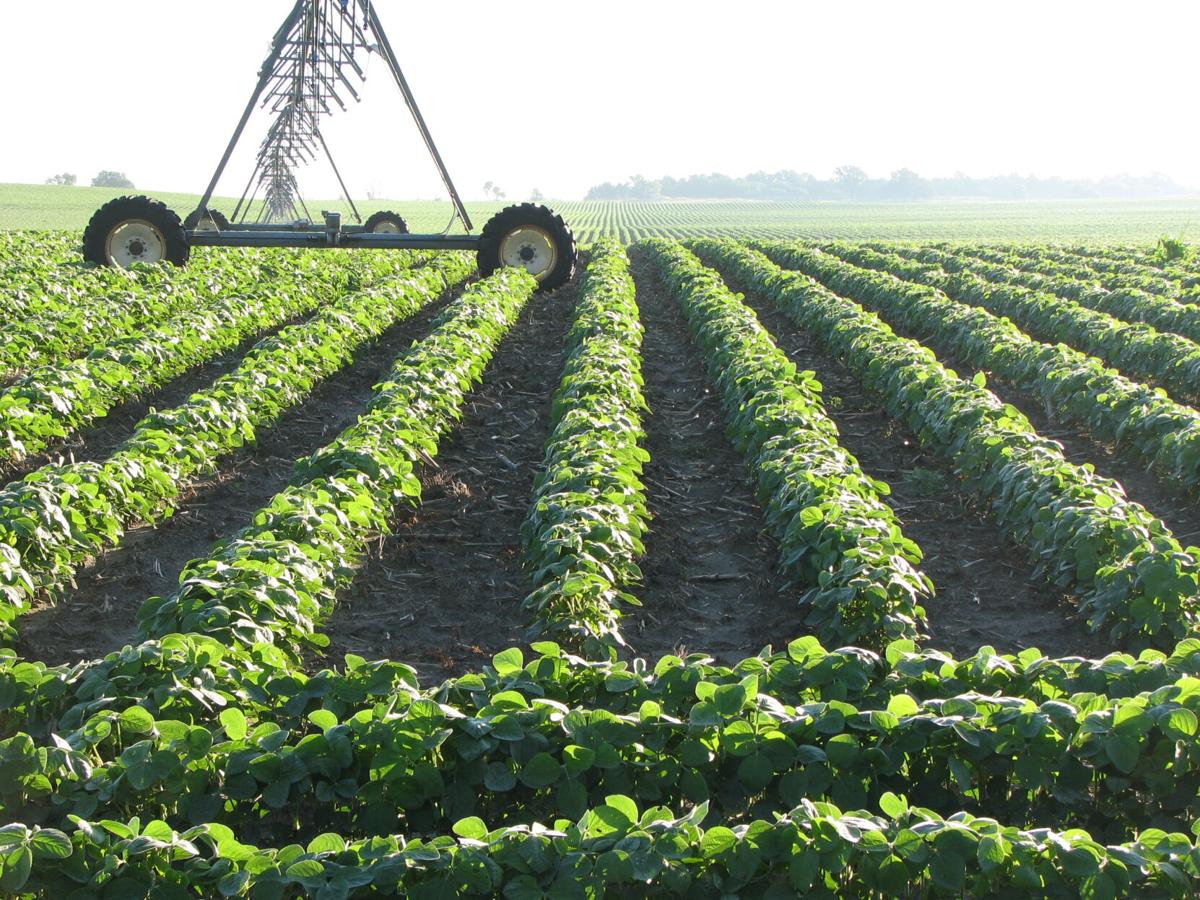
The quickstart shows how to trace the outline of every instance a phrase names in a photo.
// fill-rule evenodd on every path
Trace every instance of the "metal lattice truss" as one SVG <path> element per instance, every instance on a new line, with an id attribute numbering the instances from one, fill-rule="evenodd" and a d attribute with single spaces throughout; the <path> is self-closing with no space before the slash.
<path id="1" fill-rule="evenodd" d="M 280 52 L 274 72 L 259 104 L 274 117 L 260 148 L 249 187 L 252 202 L 239 204 L 233 218 L 250 213 L 255 195 L 262 191 L 264 202 L 256 221 L 276 222 L 311 218 L 299 192 L 295 170 L 313 161 L 321 149 L 334 165 L 320 132 L 320 118 L 348 108 L 343 93 L 358 102 L 360 97 L 351 76 L 361 83 L 366 75 L 356 56 L 374 51 L 368 41 L 366 11 L 353 4 L 332 0 L 318 0 L 305 4 L 304 14 L 275 36 Z M 341 188 L 358 222 L 362 220 L 343 183 Z"/>
<path id="2" fill-rule="evenodd" d="M 249 221 L 257 199 L 263 199 L 255 219 L 258 223 L 312 220 L 298 189 L 296 171 L 324 155 L 330 165 L 357 221 L 362 221 L 321 132 L 321 121 L 361 99 L 358 88 L 365 80 L 365 56 L 378 52 L 392 73 L 450 193 L 458 215 L 469 232 L 472 225 L 413 98 L 391 46 L 381 26 L 371 0 L 298 0 L 273 40 L 271 52 L 259 73 L 259 82 L 199 208 L 204 211 L 255 107 L 262 107 L 272 119 L 257 155 L 255 167 L 232 217 L 232 221 Z"/>

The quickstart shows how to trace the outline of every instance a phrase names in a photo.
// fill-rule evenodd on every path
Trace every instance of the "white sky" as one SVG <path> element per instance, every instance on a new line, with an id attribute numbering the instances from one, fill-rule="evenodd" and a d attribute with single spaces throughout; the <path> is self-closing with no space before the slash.
<path id="1" fill-rule="evenodd" d="M 575 198 L 599 181 L 719 171 L 734 175 L 787 168 L 828 176 L 839 164 L 855 163 L 878 177 L 904 165 L 926 175 L 1010 173 L 1090 177 L 1161 172 L 1200 187 L 1200 116 L 1196 116 L 1196 36 L 1200 31 L 1200 3 L 1157 0 L 1014 0 L 769 2 L 765 0 L 607 0 L 595 3 L 377 0 L 377 9 L 461 193 L 475 199 L 492 179 L 516 199 L 538 186 L 548 197 Z M 0 122 L 0 182 L 38 182 L 58 171 L 76 172 L 84 185 L 101 168 L 123 170 L 144 189 L 201 191 L 255 82 L 256 71 L 293 0 L 1 0 L 0 5 Z M 412 199 L 441 197 L 440 183 L 382 66 L 373 61 L 363 103 L 326 125 L 326 134 L 354 194 Z M 240 193 L 263 129 L 253 125 L 219 193 Z M 301 178 L 307 196 L 333 197 L 335 184 L 322 165 Z"/>

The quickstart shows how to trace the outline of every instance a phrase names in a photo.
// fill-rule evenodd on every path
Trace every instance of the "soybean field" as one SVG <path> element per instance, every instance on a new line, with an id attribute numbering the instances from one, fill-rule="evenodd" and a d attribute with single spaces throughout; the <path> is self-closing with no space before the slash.
<path id="1" fill-rule="evenodd" d="M 660 236 L 681 240 L 702 238 L 848 240 L 1015 242 L 1057 242 L 1114 245 L 1151 244 L 1164 234 L 1200 243 L 1200 200 L 1193 198 L 1161 198 L 1143 200 L 979 201 L 874 202 L 832 201 L 784 202 L 750 201 L 557 201 L 552 204 L 571 224 L 579 240 L 587 244 L 607 237 L 628 243 Z M 0 184 L 0 229 L 83 229 L 98 206 L 129 191 L 89 187 Z M 414 232 L 462 232 L 450 203 L 443 201 L 359 201 L 357 208 L 363 218 L 381 210 L 401 209 Z M 475 221 L 483 223 L 507 204 L 500 202 L 471 202 L 466 205 Z M 174 209 L 194 209 L 201 198 L 187 193 L 154 193 Z M 338 210 L 347 224 L 355 222 L 352 209 L 342 200 L 310 201 L 311 210 Z M 236 206 L 236 198 L 218 198 L 213 205 L 230 213 Z"/>
<path id="2" fill-rule="evenodd" d="M 735 204 L 690 220 L 691 205 L 566 204 L 588 246 L 577 278 L 548 294 L 521 268 L 479 277 L 473 256 L 455 253 L 195 249 L 190 266 L 85 267 L 76 231 L 0 231 L 0 893 L 16 897 L 770 897 L 1195 896 L 1200 879 L 1200 267 L 1194 255 L 1155 252 L 1161 219 L 1099 241 L 992 231 L 947 242 L 932 225 L 889 220 L 873 232 L 761 221 Z"/>

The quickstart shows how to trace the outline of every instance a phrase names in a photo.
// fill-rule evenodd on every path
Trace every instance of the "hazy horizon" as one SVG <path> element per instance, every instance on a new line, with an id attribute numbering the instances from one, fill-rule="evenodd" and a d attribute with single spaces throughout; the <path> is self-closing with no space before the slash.
<path id="1" fill-rule="evenodd" d="M 480 199 L 484 181 L 495 181 L 515 200 L 535 189 L 556 199 L 580 199 L 592 185 L 630 178 L 793 170 L 826 178 L 839 165 L 857 165 L 876 179 L 906 167 L 926 177 L 1026 175 L 1075 179 L 1162 174 L 1193 191 L 1200 183 L 1200 125 L 1181 105 L 1200 5 L 1093 3 L 923 3 L 917 8 L 863 0 L 831 8 L 750 0 L 731 15 L 729 4 L 668 2 L 554 6 L 546 14 L 517 16 L 494 4 L 465 0 L 453 7 L 375 2 L 448 166 L 465 198 Z M 123 170 L 141 189 L 201 192 L 245 104 L 271 37 L 293 0 L 156 5 L 152 15 L 127 15 L 122 4 L 59 0 L 50 32 L 44 8 L 7 3 L 0 13 L 0 32 L 48 37 L 10 42 L 0 63 L 10 85 L 31 85 L 9 93 L 9 120 L 20 131 L 0 155 L 0 182 L 35 183 L 67 170 L 85 186 L 100 169 Z M 361 103 L 330 119 L 325 133 L 355 197 L 444 198 L 439 181 L 391 82 L 374 59 Z M 218 193 L 239 195 L 264 128 L 256 115 Z M 336 197 L 336 183 L 322 164 L 301 170 L 301 185 L 308 196 Z"/>

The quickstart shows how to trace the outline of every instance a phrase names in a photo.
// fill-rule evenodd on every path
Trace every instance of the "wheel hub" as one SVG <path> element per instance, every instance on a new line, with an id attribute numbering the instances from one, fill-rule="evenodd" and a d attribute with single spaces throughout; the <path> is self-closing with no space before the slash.
<path id="1" fill-rule="evenodd" d="M 500 243 L 499 256 L 502 265 L 523 268 L 540 281 L 548 277 L 554 270 L 558 261 L 558 249 L 551 234 L 544 229 L 536 226 L 522 226 L 509 232 Z"/>
<path id="2" fill-rule="evenodd" d="M 152 223 L 143 219 L 132 219 L 118 223 L 109 233 L 106 243 L 106 255 L 111 263 L 126 268 L 134 263 L 155 263 L 166 257 L 166 241 L 161 231 Z"/>

